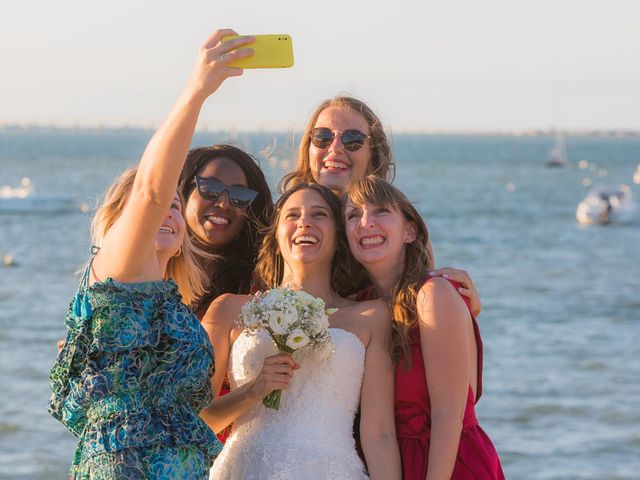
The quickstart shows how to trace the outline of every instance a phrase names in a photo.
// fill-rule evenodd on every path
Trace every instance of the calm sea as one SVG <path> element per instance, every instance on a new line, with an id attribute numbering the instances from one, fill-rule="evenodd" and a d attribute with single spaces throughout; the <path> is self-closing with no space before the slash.
<path id="1" fill-rule="evenodd" d="M 430 227 L 438 265 L 462 267 L 471 272 L 484 303 L 480 321 L 485 347 L 484 394 L 477 408 L 481 423 L 496 444 L 508 479 L 639 479 L 640 459 L 640 219 L 629 225 L 579 227 L 574 216 L 577 204 L 586 193 L 585 180 L 597 184 L 629 183 L 640 197 L 640 187 L 630 180 L 640 160 L 640 138 L 567 138 L 570 167 L 563 169 L 543 168 L 554 141 L 551 137 L 393 136 L 397 166 L 396 184 L 416 203 Z M 45 412 L 49 394 L 48 373 L 56 354 L 56 340 L 65 336 L 64 315 L 77 283 L 74 271 L 88 258 L 90 213 L 74 210 L 51 211 L 45 206 L 21 213 L 0 212 L 0 258 L 10 252 L 17 266 L 0 268 L 0 479 L 64 479 L 75 447 L 75 438 Z M 93 208 L 96 198 L 119 171 L 138 160 L 151 133 L 144 131 L 48 131 L 0 130 L 0 185 L 16 186 L 27 176 L 39 194 L 72 194 L 77 201 Z M 197 134 L 194 146 L 230 139 L 257 155 L 272 185 L 290 165 L 294 135 Z M 580 160 L 588 162 L 586 170 L 577 167 Z"/>

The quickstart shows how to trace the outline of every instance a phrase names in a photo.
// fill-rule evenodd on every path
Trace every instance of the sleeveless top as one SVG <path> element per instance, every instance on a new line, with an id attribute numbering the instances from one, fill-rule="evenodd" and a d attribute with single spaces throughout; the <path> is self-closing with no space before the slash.
<path id="1" fill-rule="evenodd" d="M 431 406 L 421 347 L 419 326 L 415 326 L 410 333 L 412 361 L 410 370 L 405 370 L 405 358 L 400 358 L 396 367 L 395 404 L 396 433 L 400 450 L 404 480 L 425 480 L 428 468 L 428 460 L 431 432 Z M 456 462 L 451 478 L 455 480 L 486 479 L 505 479 L 497 453 L 490 439 L 480 426 L 475 413 L 475 406 L 482 393 L 483 348 L 478 323 L 471 314 L 477 347 L 477 391 L 475 395 L 469 386 Z M 371 287 L 359 293 L 358 298 L 363 300 L 376 295 Z M 456 282 L 448 280 L 457 289 L 460 285 Z M 469 300 L 461 295 L 469 309 Z"/>
<path id="2" fill-rule="evenodd" d="M 217 480 L 286 479 L 367 479 L 363 465 L 356 452 L 352 431 L 352 423 L 359 401 L 364 369 L 365 348 L 357 336 L 345 330 L 330 327 L 333 346 L 320 349 L 306 348 L 292 354 L 302 367 L 295 372 L 289 388 L 282 391 L 280 410 L 270 409 L 258 402 L 238 418 L 221 454 L 215 461 L 210 478 Z M 229 362 L 228 374 L 232 391 L 252 380 L 258 375 L 265 357 L 278 353 L 277 347 L 265 331 L 260 330 L 255 335 L 242 331 L 232 346 Z"/>
<path id="3" fill-rule="evenodd" d="M 84 272 L 78 291 L 69 308 L 66 319 L 67 333 L 66 341 L 50 373 L 52 395 L 49 404 L 49 412 L 80 439 L 71 468 L 72 478 L 113 478 L 129 474 L 133 478 L 150 477 L 157 478 L 158 468 L 170 475 L 186 475 L 190 478 L 202 477 L 221 449 L 221 445 L 211 430 L 199 416 L 199 412 L 210 404 L 213 398 L 210 379 L 213 374 L 213 351 L 207 335 L 197 318 L 183 303 L 174 280 L 124 283 L 110 279 L 87 285 L 92 260 Z"/>

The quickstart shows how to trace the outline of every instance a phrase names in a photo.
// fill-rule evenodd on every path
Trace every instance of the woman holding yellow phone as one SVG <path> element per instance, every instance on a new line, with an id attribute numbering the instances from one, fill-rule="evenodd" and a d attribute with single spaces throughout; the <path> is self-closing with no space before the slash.
<path id="1" fill-rule="evenodd" d="M 221 38 L 236 33 L 231 30 L 220 30 L 213 33 L 201 49 L 192 74 L 169 115 L 147 145 L 133 178 L 115 185 L 119 206 L 109 215 L 110 221 L 100 221 L 99 245 L 89 263 L 67 316 L 68 336 L 51 371 L 52 394 L 48 410 L 80 439 L 70 472 L 73 479 L 115 478 L 176 478 L 205 479 L 221 445 L 198 413 L 211 402 L 213 395 L 210 380 L 214 368 L 212 348 L 198 319 L 183 305 L 179 287 L 187 298 L 193 281 L 167 278 L 169 262 L 182 261 L 185 229 L 181 201 L 176 191 L 179 177 L 203 102 L 228 78 L 242 74 L 242 69 L 228 66 L 225 61 L 247 57 L 251 52 L 243 47 L 253 39 L 245 38 L 222 43 Z"/>

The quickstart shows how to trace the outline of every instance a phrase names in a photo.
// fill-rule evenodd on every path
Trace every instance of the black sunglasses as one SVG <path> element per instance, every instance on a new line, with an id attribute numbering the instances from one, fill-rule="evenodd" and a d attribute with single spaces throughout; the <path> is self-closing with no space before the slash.
<path id="1" fill-rule="evenodd" d="M 336 135 L 339 134 L 344 149 L 350 152 L 358 151 L 364 144 L 366 140 L 372 137 L 356 129 L 350 129 L 343 132 L 335 131 L 325 127 L 319 127 L 313 129 L 310 133 L 311 141 L 314 146 L 318 148 L 327 148 L 333 141 Z"/>
<path id="2" fill-rule="evenodd" d="M 213 178 L 195 176 L 194 181 L 196 183 L 198 191 L 201 197 L 215 202 L 226 190 L 232 206 L 242 209 L 247 209 L 258 195 L 258 192 L 243 186 L 228 186 Z"/>

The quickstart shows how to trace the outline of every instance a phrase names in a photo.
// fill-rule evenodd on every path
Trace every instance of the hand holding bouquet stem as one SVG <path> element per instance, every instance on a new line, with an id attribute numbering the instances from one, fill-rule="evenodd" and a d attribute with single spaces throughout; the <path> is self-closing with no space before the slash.
<path id="1" fill-rule="evenodd" d="M 301 290 L 293 290 L 289 288 L 276 288 L 257 295 L 243 307 L 238 323 L 242 327 L 250 332 L 256 333 L 260 330 L 266 331 L 270 336 L 281 353 L 265 359 L 264 369 L 270 359 L 275 359 L 282 355 L 291 354 L 302 348 L 321 348 L 330 344 L 328 314 L 334 313 L 325 311 L 325 304 L 323 300 L 312 296 Z M 274 390 L 264 398 L 263 403 L 266 407 L 279 410 L 283 390 L 278 388 Z"/>
<path id="2" fill-rule="evenodd" d="M 251 387 L 251 396 L 257 400 L 262 400 L 274 391 L 288 388 L 293 377 L 293 371 L 300 368 L 299 364 L 295 362 L 289 353 L 279 353 L 265 358 L 259 375 L 253 381 Z"/>

